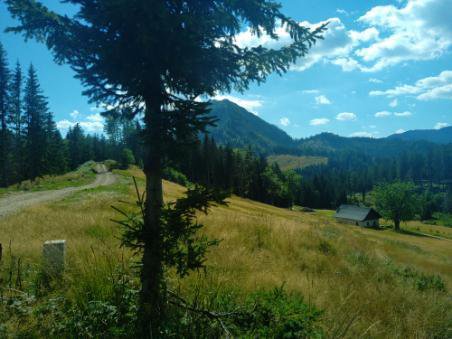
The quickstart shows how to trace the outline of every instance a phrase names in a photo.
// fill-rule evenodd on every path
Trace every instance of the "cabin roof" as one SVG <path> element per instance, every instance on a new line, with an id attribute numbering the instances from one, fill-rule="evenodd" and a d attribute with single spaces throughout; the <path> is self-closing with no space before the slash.
<path id="1" fill-rule="evenodd" d="M 341 205 L 337 210 L 334 216 L 335 218 L 346 219 L 350 220 L 357 221 L 373 220 L 381 218 L 381 215 L 372 208 L 361 207 L 353 205 Z"/>

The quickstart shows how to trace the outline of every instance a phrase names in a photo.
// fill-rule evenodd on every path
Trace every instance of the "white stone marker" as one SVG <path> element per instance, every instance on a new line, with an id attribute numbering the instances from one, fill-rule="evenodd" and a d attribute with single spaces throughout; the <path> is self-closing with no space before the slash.
<path id="1" fill-rule="evenodd" d="M 65 262 L 65 248 L 66 240 L 54 240 L 52 241 L 46 241 L 43 246 L 43 266 L 44 270 L 48 275 L 57 277 L 61 276 L 64 270 Z"/>

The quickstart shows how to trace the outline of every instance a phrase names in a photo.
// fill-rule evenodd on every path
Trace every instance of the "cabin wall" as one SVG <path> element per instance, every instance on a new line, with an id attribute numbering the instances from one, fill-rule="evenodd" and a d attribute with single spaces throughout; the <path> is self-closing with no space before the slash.
<path id="1" fill-rule="evenodd" d="M 351 224 L 362 227 L 379 227 L 379 220 L 377 219 L 373 220 L 369 220 L 363 221 L 362 222 L 350 219 L 339 218 L 335 218 L 338 222 Z"/>

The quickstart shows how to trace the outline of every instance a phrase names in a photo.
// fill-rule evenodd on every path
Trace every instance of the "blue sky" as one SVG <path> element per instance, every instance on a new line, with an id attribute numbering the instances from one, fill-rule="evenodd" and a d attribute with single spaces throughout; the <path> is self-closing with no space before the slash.
<path id="1" fill-rule="evenodd" d="M 452 125 L 452 19 L 452 0 L 342 1 L 324 0 L 310 1 L 286 0 L 282 2 L 284 12 L 310 28 L 329 20 L 329 27 L 324 40 L 320 42 L 283 77 L 271 76 L 264 85 L 251 87 L 243 96 L 236 93 L 219 94 L 218 99 L 227 98 L 240 104 L 269 122 L 277 125 L 294 137 L 305 137 L 326 131 L 345 136 L 363 136 L 382 137 L 398 132 L 414 129 L 437 128 Z M 102 122 L 96 109 L 81 94 L 83 89 L 69 67 L 56 65 L 45 47 L 32 41 L 24 42 L 20 36 L 2 33 L 5 27 L 14 24 L 3 3 L 0 3 L 0 39 L 7 51 L 12 65 L 18 59 L 25 68 L 32 62 L 36 67 L 44 92 L 49 98 L 50 106 L 62 130 L 79 121 L 89 132 L 101 132 Z M 279 42 L 271 41 L 265 37 L 257 39 L 245 31 L 237 38 L 237 43 L 244 46 L 256 46 L 260 44 L 270 47 L 277 47 L 289 42 L 287 34 L 281 29 Z M 66 5 L 61 5 L 55 0 L 44 0 L 45 4 L 56 10 L 72 10 Z"/>

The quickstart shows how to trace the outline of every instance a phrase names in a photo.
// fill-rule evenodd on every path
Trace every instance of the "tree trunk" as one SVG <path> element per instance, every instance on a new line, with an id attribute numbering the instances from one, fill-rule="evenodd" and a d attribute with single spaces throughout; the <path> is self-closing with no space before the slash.
<path id="1" fill-rule="evenodd" d="M 394 230 L 398 232 L 400 231 L 400 221 L 399 219 L 395 219 L 394 222 Z"/>
<path id="2" fill-rule="evenodd" d="M 161 110 L 160 105 L 147 100 L 145 121 L 147 129 L 146 134 L 146 139 L 147 152 L 145 162 L 144 170 L 146 177 L 146 196 L 144 222 L 143 229 L 144 251 L 142 259 L 140 300 L 138 318 L 140 335 L 144 338 L 156 338 L 160 337 L 161 325 L 165 314 L 166 292 L 163 263 L 163 249 L 162 228 L 160 219 L 163 202 L 162 177 L 161 123 Z"/>

